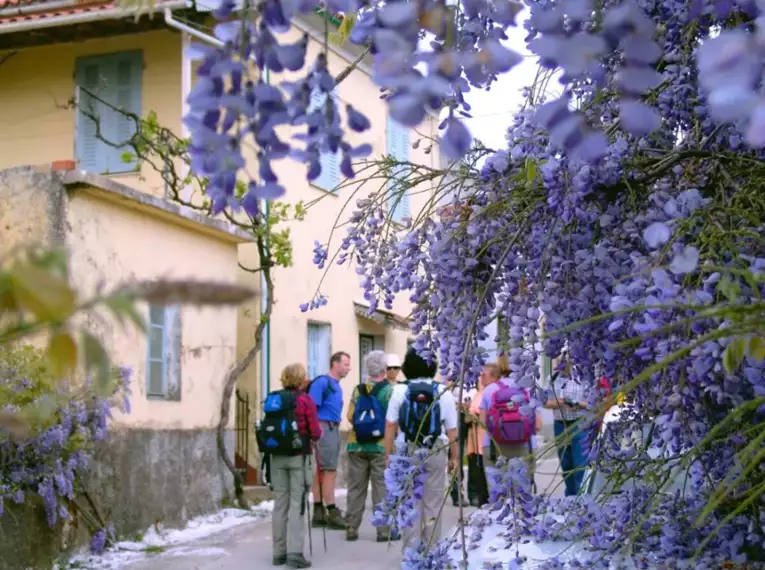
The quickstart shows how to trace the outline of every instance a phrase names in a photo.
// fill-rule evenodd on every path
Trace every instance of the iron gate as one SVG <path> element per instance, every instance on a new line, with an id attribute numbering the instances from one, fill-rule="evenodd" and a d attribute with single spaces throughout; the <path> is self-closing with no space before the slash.
<path id="1" fill-rule="evenodd" d="M 250 432 L 250 419 L 249 394 L 240 392 L 237 388 L 235 393 L 236 397 L 235 426 L 236 437 L 235 466 L 241 472 L 242 478 L 246 481 L 247 477 L 249 454 Z"/>

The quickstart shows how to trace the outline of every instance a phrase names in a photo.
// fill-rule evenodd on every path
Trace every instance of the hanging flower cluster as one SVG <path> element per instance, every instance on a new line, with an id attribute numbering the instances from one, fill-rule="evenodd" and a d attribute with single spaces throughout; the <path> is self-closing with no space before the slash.
<path id="1" fill-rule="evenodd" d="M 372 521 L 373 526 L 388 526 L 393 534 L 398 534 L 401 529 L 411 528 L 419 518 L 419 508 L 424 496 L 424 489 L 427 478 L 425 470 L 425 463 L 428 457 L 428 450 L 422 449 L 409 456 L 402 449 L 390 456 L 389 465 L 385 472 L 385 480 L 387 491 L 386 497 L 380 504 L 375 506 Z"/>

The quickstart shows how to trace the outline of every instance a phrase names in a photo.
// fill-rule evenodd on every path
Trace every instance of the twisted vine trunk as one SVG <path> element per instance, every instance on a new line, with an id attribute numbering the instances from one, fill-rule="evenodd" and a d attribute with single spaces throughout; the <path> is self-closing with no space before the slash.
<path id="1" fill-rule="evenodd" d="M 270 271 L 272 266 L 270 252 L 265 238 L 259 232 L 256 241 L 260 263 L 260 269 L 263 273 L 265 284 L 265 291 L 261 291 L 261 295 L 266 294 L 266 307 L 260 317 L 255 333 L 254 344 L 245 357 L 234 366 L 228 373 L 225 378 L 218 426 L 216 435 L 218 452 L 221 460 L 231 473 L 234 481 L 235 498 L 239 506 L 243 508 L 248 508 L 243 489 L 243 481 L 241 475 L 228 455 L 225 442 L 225 431 L 228 425 L 230 418 L 231 399 L 238 380 L 244 371 L 248 368 L 260 351 L 262 344 L 262 335 L 266 325 L 269 321 L 273 305 L 273 279 Z"/>

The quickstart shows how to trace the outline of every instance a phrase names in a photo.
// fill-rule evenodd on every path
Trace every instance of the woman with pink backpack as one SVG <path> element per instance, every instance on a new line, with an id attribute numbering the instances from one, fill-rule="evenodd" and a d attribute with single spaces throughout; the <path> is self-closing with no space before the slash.
<path id="1" fill-rule="evenodd" d="M 531 459 L 533 437 L 542 427 L 541 405 L 531 408 L 531 398 L 528 390 L 518 386 L 508 376 L 510 372 L 506 356 L 501 356 L 495 365 L 487 365 L 483 373 L 498 379 L 485 387 L 479 408 L 481 424 L 487 426 L 483 442 L 483 457 L 486 465 L 493 466 L 499 457 L 514 458 L 529 458 L 529 474 L 533 481 L 535 464 Z"/>

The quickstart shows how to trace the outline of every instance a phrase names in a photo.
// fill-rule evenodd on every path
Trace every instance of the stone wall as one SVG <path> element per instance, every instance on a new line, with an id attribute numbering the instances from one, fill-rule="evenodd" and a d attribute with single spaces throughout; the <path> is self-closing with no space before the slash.
<path id="1" fill-rule="evenodd" d="M 114 431 L 108 444 L 100 448 L 91 473 L 91 496 L 102 511 L 102 516 L 114 523 L 118 533 L 126 534 L 143 530 L 157 521 L 169 526 L 178 525 L 193 517 L 216 510 L 233 490 L 233 481 L 218 457 L 215 430 L 159 430 L 121 429 Z M 227 450 L 234 450 L 234 432 L 227 432 Z"/>
<path id="2" fill-rule="evenodd" d="M 105 443 L 100 446 L 88 475 L 87 488 L 102 517 L 114 525 L 118 536 L 126 537 L 145 530 L 157 521 L 167 526 L 180 526 L 190 518 L 217 510 L 225 500 L 232 500 L 233 484 L 230 474 L 218 459 L 215 430 L 157 430 L 121 429 L 113 432 Z M 82 521 L 75 521 L 74 528 L 65 528 L 61 525 L 52 530 L 48 527 L 42 507 L 26 504 L 22 507 L 7 505 L 6 511 L 0 519 L 0 570 L 49 569 L 54 558 L 66 549 L 87 543 L 88 537 Z M 234 433 L 226 433 L 227 450 L 234 449 Z"/>

